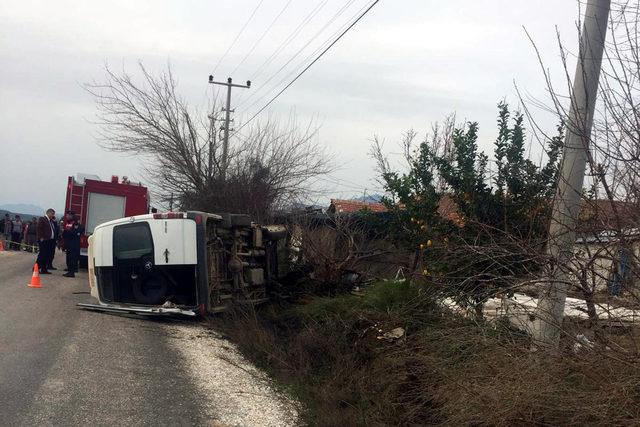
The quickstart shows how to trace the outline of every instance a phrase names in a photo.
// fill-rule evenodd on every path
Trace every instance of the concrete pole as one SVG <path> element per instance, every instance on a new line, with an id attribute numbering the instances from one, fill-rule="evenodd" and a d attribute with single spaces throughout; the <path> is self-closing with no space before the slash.
<path id="1" fill-rule="evenodd" d="M 232 111 L 231 108 L 231 91 L 232 87 L 246 88 L 250 88 L 252 82 L 247 81 L 246 85 L 233 84 L 230 76 L 225 84 L 225 82 L 216 82 L 211 74 L 209 77 L 209 83 L 219 85 L 227 86 L 227 94 L 225 112 L 225 124 L 223 128 L 224 132 L 223 143 L 223 150 L 221 162 L 221 176 L 224 181 L 226 178 L 226 173 L 228 165 L 228 157 L 229 135 L 231 118 L 230 116 Z"/>
<path id="2" fill-rule="evenodd" d="M 229 134 L 230 125 L 231 103 L 232 78 L 230 76 L 228 79 L 226 104 L 225 113 L 225 118 L 224 137 L 223 142 L 222 165 L 222 175 L 223 181 L 226 177 L 227 166 L 228 158 Z"/>
<path id="3" fill-rule="evenodd" d="M 566 123 L 567 129 L 559 180 L 556 192 L 549 231 L 548 253 L 552 260 L 548 286 L 541 295 L 536 311 L 536 317 L 533 327 L 533 337 L 536 342 L 551 346 L 557 344 L 564 314 L 568 285 L 574 278 L 563 268 L 571 260 L 576 237 L 576 227 L 581 207 L 582 191 L 599 78 L 611 0 L 589 0 L 586 9 L 583 29 L 580 37 L 579 56 L 574 79 L 569 115 Z"/>
<path id="4" fill-rule="evenodd" d="M 207 158 L 208 172 L 209 176 L 213 176 L 213 169 L 214 167 L 213 162 L 214 152 L 213 154 L 214 147 L 214 143 L 216 136 L 217 129 L 215 124 L 216 118 L 215 113 L 213 112 L 208 115 L 210 122 L 208 148 L 208 160 Z"/>

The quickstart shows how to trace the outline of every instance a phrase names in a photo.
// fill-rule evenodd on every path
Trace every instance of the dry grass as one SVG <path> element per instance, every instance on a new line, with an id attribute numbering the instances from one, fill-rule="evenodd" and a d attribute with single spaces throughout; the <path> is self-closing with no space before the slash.
<path id="1" fill-rule="evenodd" d="M 226 332 L 248 356 L 263 367 L 307 405 L 306 421 L 313 425 L 575 425 L 630 425 L 640 423 L 640 372 L 634 362 L 620 360 L 595 351 L 576 355 L 570 350 L 572 343 L 564 343 L 567 350 L 552 354 L 529 351 L 529 340 L 524 336 L 501 326 L 479 325 L 443 312 L 418 285 L 388 282 L 375 285 L 362 297 L 347 295 L 330 298 L 316 298 L 307 304 L 284 307 L 270 306 L 259 312 L 234 313 L 223 320 Z M 401 326 L 407 331 L 405 338 L 393 342 L 378 339 L 380 333 Z"/>

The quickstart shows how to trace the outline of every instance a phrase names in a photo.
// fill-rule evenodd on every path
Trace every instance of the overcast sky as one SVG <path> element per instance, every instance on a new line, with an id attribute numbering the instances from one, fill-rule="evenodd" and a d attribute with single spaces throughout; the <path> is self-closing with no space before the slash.
<path id="1" fill-rule="evenodd" d="M 256 11 L 259 0 L 216 1 L 150 1 L 59 1 L 2 0 L 0 10 L 0 203 L 31 203 L 44 207 L 63 208 L 66 177 L 80 172 L 96 174 L 107 180 L 112 174 L 144 180 L 138 159 L 107 152 L 98 146 L 94 103 L 81 84 L 101 79 L 104 64 L 134 72 L 139 60 L 152 72 L 160 72 L 170 64 L 182 94 L 194 107 L 203 108 L 212 92 L 206 80 L 222 57 L 216 76 L 224 80 L 231 72 L 235 81 L 253 80 L 252 88 L 241 95 L 237 90 L 237 122 L 249 117 L 271 97 L 263 96 L 349 20 L 371 0 L 264 0 Z M 300 122 L 316 117 L 321 125 L 320 140 L 338 159 L 340 169 L 323 180 L 326 197 L 347 197 L 376 191 L 372 161 L 366 156 L 374 133 L 385 139 L 392 153 L 402 132 L 410 127 L 422 132 L 451 112 L 480 124 L 480 147 L 489 151 L 496 136 L 496 104 L 503 98 L 517 107 L 514 83 L 531 96 L 545 99 L 545 86 L 535 54 L 522 26 L 532 34 L 547 64 L 561 77 L 556 25 L 570 49 L 577 44 L 575 27 L 579 4 L 574 0 L 381 0 L 375 8 L 263 114 L 286 118 L 294 109 Z M 259 67 L 317 6 L 318 11 L 268 67 Z M 311 39 L 311 43 L 279 75 L 271 76 Z M 256 13 L 227 56 L 223 55 L 255 9 Z M 539 121 L 552 130 L 553 118 L 540 114 Z M 273 26 L 260 43 L 255 43 L 274 20 Z M 255 44 L 254 50 L 241 65 L 241 60 Z M 331 20 L 344 5 L 344 13 Z"/>

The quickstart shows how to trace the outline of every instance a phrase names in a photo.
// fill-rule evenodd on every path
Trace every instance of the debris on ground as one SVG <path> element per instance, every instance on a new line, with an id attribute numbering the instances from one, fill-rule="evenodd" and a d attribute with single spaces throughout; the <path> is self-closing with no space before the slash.
<path id="1" fill-rule="evenodd" d="M 405 336 L 405 332 L 404 328 L 400 327 L 397 327 L 377 337 L 377 339 L 382 340 L 384 340 L 392 342 L 400 339 L 404 337 Z"/>
<path id="2" fill-rule="evenodd" d="M 577 334 L 576 337 L 576 341 L 574 344 L 573 349 L 574 353 L 578 353 L 581 351 L 586 350 L 590 350 L 594 348 L 594 343 L 587 338 L 584 334 Z"/>

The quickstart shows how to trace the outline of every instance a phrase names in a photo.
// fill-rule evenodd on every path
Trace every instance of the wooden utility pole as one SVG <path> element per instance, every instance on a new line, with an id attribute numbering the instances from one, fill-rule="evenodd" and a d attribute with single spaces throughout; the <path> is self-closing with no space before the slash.
<path id="1" fill-rule="evenodd" d="M 230 113 L 236 111 L 231 109 L 231 87 L 250 88 L 251 84 L 251 81 L 247 81 L 245 85 L 232 84 L 232 77 L 228 77 L 227 82 L 215 82 L 213 75 L 209 75 L 209 83 L 225 86 L 227 87 L 226 107 L 222 110 L 225 112 L 225 125 L 220 129 L 224 130 L 223 147 L 221 171 L 223 180 L 226 179 L 226 173 L 228 165 L 228 154 L 229 138 L 230 124 L 231 120 Z"/>
<path id="2" fill-rule="evenodd" d="M 569 115 L 566 122 L 567 130 L 559 179 L 555 197 L 549 233 L 548 252 L 552 261 L 548 286 L 540 296 L 533 328 L 534 340 L 539 343 L 554 346 L 557 342 L 563 319 L 568 286 L 573 279 L 564 267 L 571 261 L 576 237 L 576 227 L 581 207 L 582 192 L 601 65 L 611 0 L 589 0 L 586 9 L 583 28 L 580 36 L 579 55 L 573 85 Z"/>

